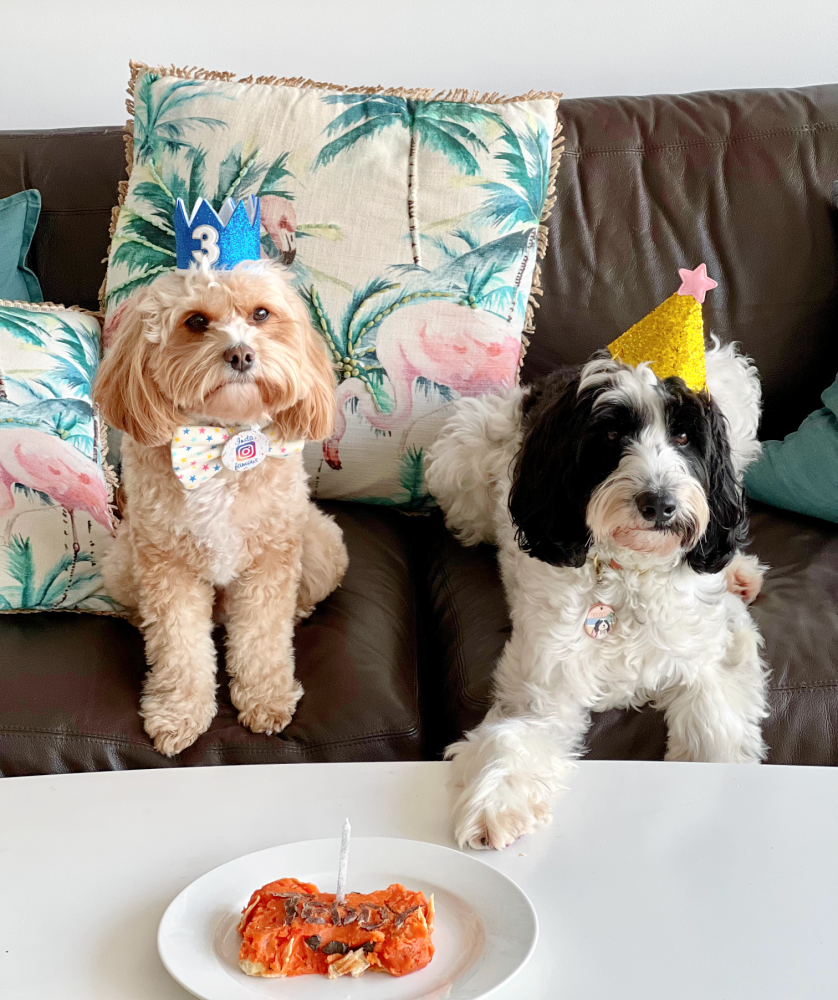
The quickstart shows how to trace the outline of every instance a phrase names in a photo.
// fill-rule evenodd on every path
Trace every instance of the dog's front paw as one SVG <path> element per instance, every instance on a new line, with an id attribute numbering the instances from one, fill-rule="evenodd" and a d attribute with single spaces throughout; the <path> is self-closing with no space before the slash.
<path id="1" fill-rule="evenodd" d="M 298 599 L 294 619 L 295 623 L 303 620 L 311 616 L 316 606 L 315 604 Z"/>
<path id="2" fill-rule="evenodd" d="M 509 723 L 484 724 L 465 739 L 449 747 L 445 755 L 452 758 L 450 784 L 456 797 L 454 808 L 454 835 L 460 847 L 502 850 L 522 836 L 533 833 L 540 825 L 551 822 L 551 799 L 560 786 L 559 778 L 564 766 L 560 761 L 549 756 L 550 768 L 531 769 L 535 747 L 531 743 L 529 756 L 520 752 L 520 740 L 514 744 L 508 731 Z"/>
<path id="3" fill-rule="evenodd" d="M 174 756 L 193 744 L 200 735 L 207 730 L 215 713 L 214 704 L 210 713 L 205 713 L 199 718 L 177 715 L 171 711 L 156 713 L 144 713 L 144 729 L 153 742 L 156 750 L 165 756 Z"/>
<path id="4" fill-rule="evenodd" d="M 238 700 L 239 692 L 234 692 L 231 685 L 231 696 L 236 707 L 240 709 L 238 717 L 241 724 L 258 733 L 272 734 L 281 732 L 291 721 L 298 702 L 303 694 L 302 686 L 296 681 L 291 688 L 283 693 L 261 698 L 251 693 Z"/>
<path id="5" fill-rule="evenodd" d="M 752 603 L 761 591 L 766 568 L 759 563 L 757 557 L 740 554 L 735 555 L 725 571 L 727 588 L 731 593 L 738 597 L 746 604 Z"/>
<path id="6" fill-rule="evenodd" d="M 454 818 L 455 837 L 460 847 L 502 850 L 509 846 L 522 836 L 533 833 L 538 827 L 553 820 L 550 805 L 544 801 L 535 800 L 513 806 L 504 806 L 495 801 L 475 802 L 465 792 L 456 806 Z"/>

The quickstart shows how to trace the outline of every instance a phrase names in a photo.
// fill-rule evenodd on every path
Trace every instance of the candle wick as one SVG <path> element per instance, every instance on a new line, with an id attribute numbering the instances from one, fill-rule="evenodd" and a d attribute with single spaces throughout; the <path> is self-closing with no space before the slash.
<path id="1" fill-rule="evenodd" d="M 345 898 L 346 880 L 348 864 L 349 845 L 351 830 L 350 822 L 347 817 L 343 826 L 337 879 L 336 898 L 336 903 L 343 903 Z"/>

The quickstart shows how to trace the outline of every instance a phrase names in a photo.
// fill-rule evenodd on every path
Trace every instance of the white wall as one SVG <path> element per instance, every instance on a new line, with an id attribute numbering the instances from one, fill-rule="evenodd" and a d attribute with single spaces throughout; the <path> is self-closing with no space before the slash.
<path id="1" fill-rule="evenodd" d="M 338 83 L 477 88 L 514 94 L 531 88 L 563 90 L 565 97 L 666 92 L 737 87 L 793 86 L 838 81 L 838 0 L 420 0 L 99 0 L 0 0 L 0 129 L 27 129 L 122 124 L 128 58 L 155 64 L 191 64 L 245 74 L 301 75 Z"/>

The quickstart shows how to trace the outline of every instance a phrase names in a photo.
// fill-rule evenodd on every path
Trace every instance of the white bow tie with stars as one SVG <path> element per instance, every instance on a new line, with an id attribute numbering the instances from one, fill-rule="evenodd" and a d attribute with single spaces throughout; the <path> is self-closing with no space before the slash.
<path id="1" fill-rule="evenodd" d="M 302 452 L 305 440 L 286 441 L 280 438 L 273 424 L 261 429 L 255 424 L 248 428 L 184 425 L 176 429 L 171 444 L 171 458 L 173 470 L 185 489 L 190 490 L 201 486 L 225 467 L 237 472 L 246 471 L 261 463 L 266 458 L 285 458 Z"/>

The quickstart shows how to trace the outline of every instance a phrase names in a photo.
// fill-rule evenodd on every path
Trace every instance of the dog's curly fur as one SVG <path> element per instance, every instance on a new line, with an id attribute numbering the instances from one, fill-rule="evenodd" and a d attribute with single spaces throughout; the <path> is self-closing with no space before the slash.
<path id="1" fill-rule="evenodd" d="M 169 443 L 178 424 L 274 424 L 285 439 L 322 440 L 332 432 L 335 416 L 334 375 L 322 340 L 311 327 L 306 310 L 277 266 L 265 261 L 242 264 L 229 271 L 209 271 L 205 266 L 160 277 L 128 302 L 96 380 L 94 395 L 107 422 L 126 433 L 123 445 L 124 517 L 104 567 L 106 583 L 117 600 L 137 611 L 150 666 L 140 703 L 145 728 L 159 752 L 172 756 L 192 744 L 209 726 L 216 712 L 216 654 L 212 636 L 214 599 L 222 591 L 228 620 L 226 661 L 232 699 L 242 723 L 257 732 L 277 733 L 289 723 L 303 691 L 294 676 L 293 628 L 296 619 L 307 614 L 339 584 L 348 562 L 340 528 L 310 502 L 301 455 L 268 460 L 241 474 L 224 469 L 197 490 L 185 491 L 172 469 Z M 256 358 L 249 372 L 237 371 L 222 357 L 229 346 L 249 344 Z"/>
<path id="2" fill-rule="evenodd" d="M 692 393 L 680 379 L 658 380 L 646 364 L 632 368 L 600 355 L 574 373 L 557 373 L 528 389 L 513 388 L 500 395 L 459 401 L 429 453 L 427 479 L 446 516 L 447 525 L 466 545 L 495 542 L 514 629 L 494 675 L 494 702 L 484 722 L 449 749 L 456 789 L 455 834 L 461 846 L 502 848 L 549 818 L 551 802 L 581 751 L 591 712 L 651 703 L 665 712 L 669 730 L 667 760 L 757 762 L 766 753 L 759 726 L 766 713 L 766 671 L 760 656 L 761 639 L 744 603 L 758 594 L 764 567 L 740 551 L 748 529 L 740 476 L 758 452 L 759 382 L 751 362 L 717 343 L 706 356 L 709 393 Z M 598 602 L 612 606 L 618 616 L 614 633 L 600 640 L 584 634 L 587 610 Z"/>

